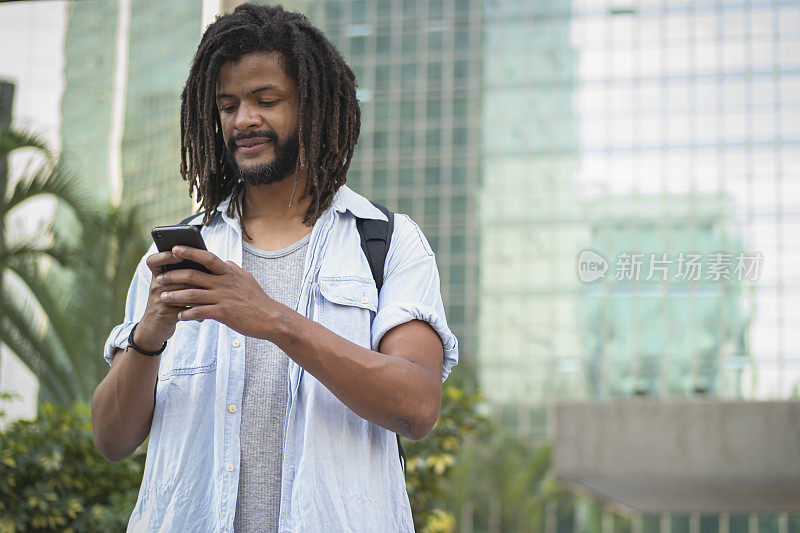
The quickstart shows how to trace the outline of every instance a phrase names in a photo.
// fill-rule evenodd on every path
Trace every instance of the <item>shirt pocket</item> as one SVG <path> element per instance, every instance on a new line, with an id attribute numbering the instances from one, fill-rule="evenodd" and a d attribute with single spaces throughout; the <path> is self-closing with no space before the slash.
<path id="1" fill-rule="evenodd" d="M 337 277 L 335 278 L 320 278 L 318 282 L 320 296 L 318 322 L 339 335 L 355 343 L 367 348 L 371 347 L 370 335 L 371 323 L 378 308 L 378 294 L 373 280 L 356 277 Z"/>
<path id="2" fill-rule="evenodd" d="M 216 353 L 218 332 L 214 322 L 209 320 L 202 323 L 192 321 L 188 322 L 178 322 L 175 333 L 168 341 L 159 366 L 159 379 L 164 380 L 177 376 L 190 375 L 214 371 L 217 365 Z"/>

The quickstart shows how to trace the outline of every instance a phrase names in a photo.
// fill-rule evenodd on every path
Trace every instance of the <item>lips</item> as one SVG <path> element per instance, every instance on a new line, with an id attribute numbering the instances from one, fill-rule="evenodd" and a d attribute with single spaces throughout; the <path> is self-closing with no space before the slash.
<path id="1" fill-rule="evenodd" d="M 250 155 L 258 155 L 270 144 L 277 146 L 279 145 L 279 137 L 272 131 L 266 129 L 261 131 L 240 132 L 229 139 L 227 143 L 228 152 L 232 155 L 236 153 Z"/>
<path id="2" fill-rule="evenodd" d="M 264 139 L 247 139 L 245 140 L 237 141 L 236 146 L 240 148 L 251 148 L 257 145 L 264 144 L 271 141 Z"/>
<path id="3" fill-rule="evenodd" d="M 241 140 L 236 142 L 236 147 L 239 152 L 245 154 L 254 153 L 259 151 L 264 148 L 267 144 L 271 142 L 269 139 L 256 138 L 252 139 Z"/>

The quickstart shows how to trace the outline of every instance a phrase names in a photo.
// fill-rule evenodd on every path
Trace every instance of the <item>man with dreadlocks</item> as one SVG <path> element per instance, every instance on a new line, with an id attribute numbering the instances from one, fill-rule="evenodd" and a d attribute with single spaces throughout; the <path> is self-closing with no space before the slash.
<path id="1" fill-rule="evenodd" d="M 275 7 L 244 5 L 209 26 L 198 48 L 183 94 L 181 112 L 182 174 L 202 208 L 197 216 L 208 251 L 180 246 L 158 254 L 154 247 L 139 265 L 129 291 L 124 322 L 112 330 L 104 351 L 111 368 L 91 399 L 95 445 L 109 461 L 123 461 L 149 436 L 144 476 L 129 531 L 414 531 L 395 433 L 414 440 L 427 435 L 439 415 L 442 382 L 457 361 L 457 341 L 446 324 L 434 254 L 417 226 L 406 215 L 396 215 L 379 294 L 360 241 L 356 220 L 388 220 L 383 212 L 344 185 L 361 125 L 353 72 L 326 37 L 303 16 Z M 164 269 L 184 259 L 194 260 L 210 271 Z"/>

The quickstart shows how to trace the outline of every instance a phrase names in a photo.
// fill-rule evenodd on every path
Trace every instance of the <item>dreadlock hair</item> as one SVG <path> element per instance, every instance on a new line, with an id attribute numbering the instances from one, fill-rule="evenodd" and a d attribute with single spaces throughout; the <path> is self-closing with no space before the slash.
<path id="1" fill-rule="evenodd" d="M 304 217 L 304 224 L 313 223 L 330 204 L 335 193 L 346 181 L 346 176 L 360 131 L 360 110 L 356 96 L 354 74 L 331 42 L 301 14 L 284 11 L 281 6 L 261 6 L 244 4 L 237 7 L 233 13 L 220 16 L 205 31 L 193 61 L 188 79 L 181 97 L 181 175 L 189 184 L 190 195 L 194 194 L 204 213 L 203 224 L 210 224 L 219 205 L 230 194 L 231 200 L 226 213 L 234 217 L 234 209 L 241 221 L 245 186 L 226 168 L 225 147 L 216 101 L 216 86 L 219 70 L 224 63 L 238 60 L 247 54 L 255 52 L 280 52 L 285 73 L 296 82 L 299 102 L 299 166 L 306 171 L 307 180 L 300 201 L 310 195 L 311 201 Z"/>

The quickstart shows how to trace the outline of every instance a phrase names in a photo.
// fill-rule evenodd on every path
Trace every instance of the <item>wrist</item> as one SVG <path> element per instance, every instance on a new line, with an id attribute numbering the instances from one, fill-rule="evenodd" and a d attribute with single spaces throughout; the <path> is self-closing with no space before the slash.
<path id="1" fill-rule="evenodd" d="M 292 331 L 296 329 L 292 323 L 294 311 L 286 306 L 278 304 L 272 307 L 265 320 L 262 321 L 263 326 L 262 331 L 262 338 L 274 343 L 288 340 Z"/>
<path id="2" fill-rule="evenodd" d="M 142 323 L 138 322 L 133 328 L 129 337 L 129 347 L 140 353 L 153 357 L 160 354 L 166 346 L 166 341 L 154 340 L 152 336 L 148 335 L 146 331 L 142 331 Z"/>
<path id="3" fill-rule="evenodd" d="M 158 319 L 151 319 L 146 313 L 135 326 L 134 341 L 137 345 L 143 348 L 153 348 L 157 349 L 172 336 L 170 334 L 164 334 L 163 328 L 159 327 Z"/>

